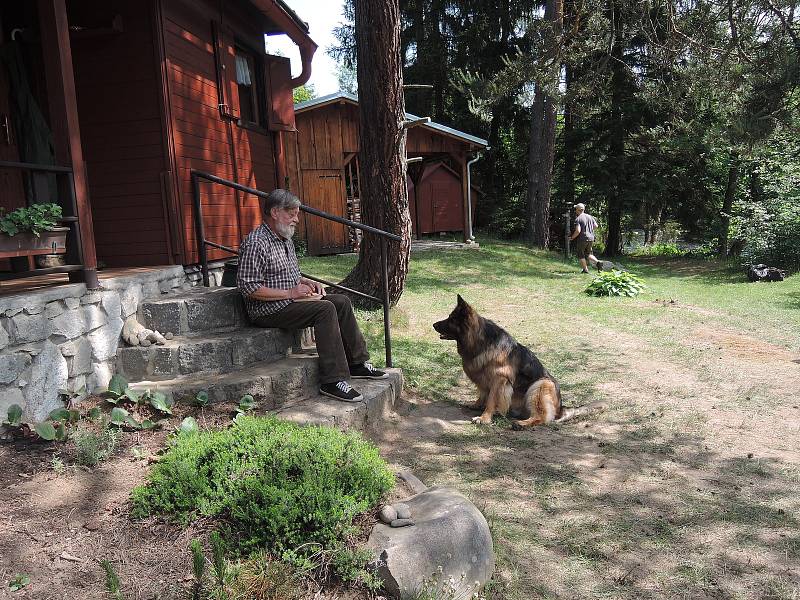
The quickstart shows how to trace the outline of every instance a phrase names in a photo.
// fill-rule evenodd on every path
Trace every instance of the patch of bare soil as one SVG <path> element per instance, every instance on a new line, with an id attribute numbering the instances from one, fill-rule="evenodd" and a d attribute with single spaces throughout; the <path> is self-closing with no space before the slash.
<path id="1" fill-rule="evenodd" d="M 134 523 L 129 517 L 129 495 L 134 487 L 143 483 L 148 469 L 165 447 L 168 432 L 174 430 L 184 416 L 192 413 L 202 427 L 225 426 L 236 412 L 233 404 L 207 407 L 201 411 L 187 407 L 176 407 L 176 413 L 161 430 L 124 433 L 114 456 L 93 469 L 70 466 L 72 457 L 66 445 L 20 439 L 0 444 L 0 598 L 73 599 L 99 600 L 108 598 L 101 560 L 109 560 L 120 578 L 125 599 L 165 599 L 188 598 L 193 583 L 189 545 L 193 538 L 201 539 L 210 557 L 208 541 L 211 524 L 201 520 L 182 528 L 153 519 Z M 367 596 L 360 592 L 337 587 L 310 595 L 318 599 L 364 600 Z M 19 592 L 11 593 L 7 584 L 17 573 L 29 576 L 32 582 Z M 411 490 L 399 480 L 389 502 L 411 495 Z M 53 455 L 61 457 L 67 466 L 59 473 L 53 469 Z M 366 533 L 378 519 L 372 514 L 363 523 Z"/>

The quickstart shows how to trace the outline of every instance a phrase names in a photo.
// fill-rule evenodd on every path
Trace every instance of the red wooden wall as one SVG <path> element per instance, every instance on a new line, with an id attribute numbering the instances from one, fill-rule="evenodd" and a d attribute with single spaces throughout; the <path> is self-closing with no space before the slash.
<path id="1" fill-rule="evenodd" d="M 164 31 L 172 133 L 175 147 L 176 185 L 185 247 L 184 264 L 197 262 L 190 179 L 189 170 L 195 168 L 268 192 L 276 186 L 273 141 L 273 134 L 265 130 L 246 129 L 230 119 L 223 119 L 218 108 L 218 95 L 213 23 L 221 23 L 226 34 L 222 50 L 227 66 L 232 64 L 233 42 L 245 45 L 254 52 L 263 51 L 263 30 L 245 15 L 234 12 L 234 3 L 183 2 L 179 0 L 164 1 Z M 241 238 L 261 222 L 258 198 L 206 183 L 201 186 L 206 237 L 214 242 L 237 248 Z M 227 254 L 212 249 L 209 258 L 226 258 Z M 228 98 L 235 107 L 239 98 Z"/>
<path id="2" fill-rule="evenodd" d="M 303 183 L 303 202 L 331 213 L 346 216 L 344 191 L 337 195 L 332 193 L 334 185 L 330 180 L 336 171 L 344 177 L 344 166 L 348 156 L 359 151 L 359 109 L 351 102 L 342 100 L 300 112 L 296 117 L 298 154 Z M 420 184 L 419 195 L 421 233 L 463 230 L 466 205 L 466 188 L 461 176 L 440 163 L 427 166 Z M 446 155 L 463 168 L 471 144 L 420 126 L 409 129 L 406 147 L 408 156 L 424 156 L 429 160 Z M 309 250 L 313 253 L 327 253 L 346 243 L 346 229 L 334 224 L 317 224 L 307 221 Z M 414 212 L 414 185 L 408 178 L 413 227 L 416 233 L 416 216 Z"/>
<path id="3" fill-rule="evenodd" d="M 116 14 L 122 17 L 123 31 L 85 38 L 76 37 L 71 40 L 83 153 L 86 161 L 98 260 L 109 266 L 139 266 L 171 263 L 169 227 L 162 194 L 161 176 L 167 167 L 159 102 L 160 88 L 158 82 L 150 5 L 122 0 L 75 0 L 68 4 L 70 25 L 95 26 L 109 25 Z"/>
<path id="4" fill-rule="evenodd" d="M 409 199 L 411 212 L 413 233 L 417 233 L 417 226 L 419 223 L 419 233 L 424 234 L 441 232 L 462 231 L 464 222 L 462 212 L 463 205 L 462 198 L 462 186 L 460 178 L 442 163 L 427 166 L 417 188 L 408 177 Z M 415 207 L 419 207 L 419 215 L 416 214 Z"/>

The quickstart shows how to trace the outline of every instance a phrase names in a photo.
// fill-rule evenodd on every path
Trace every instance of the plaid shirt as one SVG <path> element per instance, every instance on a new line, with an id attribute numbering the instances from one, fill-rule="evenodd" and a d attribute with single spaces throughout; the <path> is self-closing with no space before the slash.
<path id="1" fill-rule="evenodd" d="M 251 320 L 277 312 L 292 303 L 291 299 L 271 301 L 256 300 L 248 296 L 262 287 L 287 290 L 296 286 L 300 279 L 300 270 L 293 242 L 282 238 L 273 232 L 266 224 L 263 224 L 245 237 L 239 248 L 239 263 L 237 279 L 237 286 L 243 297 L 248 314 Z"/>

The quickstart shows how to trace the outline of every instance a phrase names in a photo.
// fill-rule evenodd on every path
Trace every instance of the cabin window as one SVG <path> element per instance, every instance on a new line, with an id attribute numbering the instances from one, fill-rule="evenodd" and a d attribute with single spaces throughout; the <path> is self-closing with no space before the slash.
<path id="1" fill-rule="evenodd" d="M 251 125 L 262 126 L 262 116 L 259 109 L 265 104 L 257 68 L 258 60 L 254 54 L 237 46 L 235 50 L 236 80 L 238 88 L 240 115 L 241 123 L 245 125 Z"/>

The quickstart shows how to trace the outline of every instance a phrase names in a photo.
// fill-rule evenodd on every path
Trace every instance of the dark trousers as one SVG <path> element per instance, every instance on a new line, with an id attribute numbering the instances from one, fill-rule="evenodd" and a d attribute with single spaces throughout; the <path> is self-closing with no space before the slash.
<path id="1" fill-rule="evenodd" d="M 329 294 L 323 299 L 314 301 L 294 302 L 276 313 L 260 317 L 253 322 L 256 326 L 268 328 L 298 329 L 313 326 L 319 359 L 320 383 L 332 383 L 350 378 L 349 365 L 361 363 L 369 359 L 365 341 L 356 321 L 351 302 L 346 296 L 338 294 Z"/>

